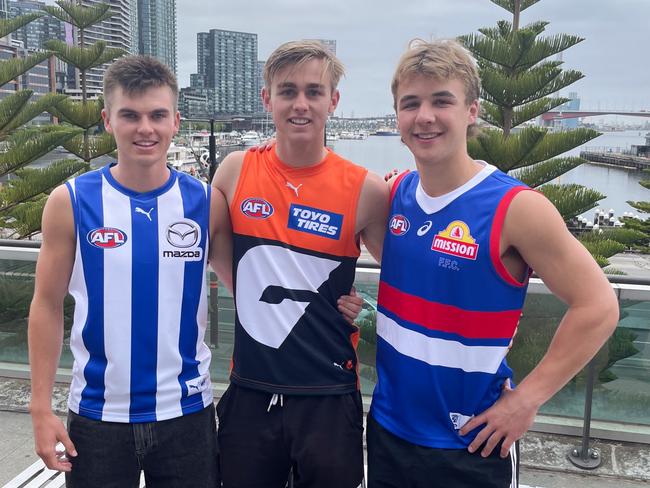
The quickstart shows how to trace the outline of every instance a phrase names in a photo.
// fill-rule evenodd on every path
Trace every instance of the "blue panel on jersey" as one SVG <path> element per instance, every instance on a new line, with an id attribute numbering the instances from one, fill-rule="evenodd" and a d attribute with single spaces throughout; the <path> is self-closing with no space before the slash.
<path id="1" fill-rule="evenodd" d="M 475 430 L 463 438 L 455 431 L 449 413 L 458 413 L 469 416 L 478 414 L 488 408 L 498 399 L 503 381 L 512 374 L 508 366 L 500 368 L 496 375 L 481 373 L 466 373 L 459 369 L 434 366 L 398 353 L 390 344 L 378 336 L 377 341 L 377 363 L 379 380 L 374 392 L 372 404 L 372 413 L 376 420 L 393 433 L 415 444 L 440 448 L 463 448 L 469 445 L 479 430 Z"/>
<path id="2" fill-rule="evenodd" d="M 343 221 L 343 215 L 302 205 L 292 204 L 290 208 L 288 220 L 288 228 L 308 233 L 335 240 L 339 240 Z"/>
<path id="3" fill-rule="evenodd" d="M 130 411 L 131 421 L 143 422 L 141 412 L 156 412 L 156 397 L 152 392 L 157 392 L 157 348 L 158 326 L 159 266 L 158 257 L 158 219 L 157 200 L 153 198 L 147 200 L 131 198 L 132 240 L 136 245 L 132 246 L 132 262 L 139 265 L 132 266 L 131 355 L 131 396 Z M 136 205 L 142 208 L 155 208 L 149 212 L 150 218 L 132 218 L 137 214 L 135 210 Z"/>
<path id="4" fill-rule="evenodd" d="M 105 373 L 107 365 L 104 340 L 104 268 L 103 249 L 93 246 L 87 241 L 86 237 L 92 230 L 103 227 L 102 176 L 101 172 L 93 172 L 77 179 L 75 184 L 76 204 L 75 214 L 84 217 L 79 219 L 79 225 L 77 238 L 82 258 L 84 276 L 88 297 L 88 315 L 82 331 L 82 337 L 84 345 L 89 353 L 89 359 L 84 369 L 84 377 L 86 385 L 81 393 L 79 409 L 84 416 L 97 420 L 101 420 L 105 399 Z"/>
<path id="5" fill-rule="evenodd" d="M 513 186 L 521 186 L 520 182 L 500 173 L 494 172 L 475 186 L 472 190 L 461 195 L 438 211 L 431 214 L 424 213 L 417 201 L 416 195 L 419 179 L 417 172 L 411 172 L 401 181 L 391 207 L 390 215 L 402 215 L 409 219 L 410 228 L 404 235 L 396 236 L 387 231 L 382 255 L 391 257 L 382 262 L 382 280 L 401 291 L 439 303 L 454 305 L 467 310 L 490 311 L 514 310 L 522 307 L 526 291 L 525 287 L 517 288 L 503 281 L 494 268 L 489 255 L 489 240 L 494 212 L 502 198 Z M 460 221 L 467 225 L 471 236 L 478 246 L 478 260 L 471 260 L 431 250 L 434 237 L 444 231 L 454 221 Z M 423 280 L 413 279 L 414 271 L 418 273 L 425 273 L 427 269 L 433 272 Z M 480 292 L 475 291 L 478 286 Z"/>
<path id="6" fill-rule="evenodd" d="M 204 260 L 194 261 L 187 261 L 185 265 L 179 344 L 179 349 L 182 360 L 182 369 L 178 378 L 182 390 L 181 405 L 184 414 L 192 413 L 203 406 L 202 394 L 188 396 L 187 381 L 198 377 L 197 344 L 198 334 L 197 313 L 202 291 L 201 286 L 205 278 L 204 273 L 204 261 L 206 257 L 209 228 L 209 203 L 210 189 L 208 185 L 208 199 L 202 184 L 193 178 L 183 175 L 179 175 L 179 185 L 183 202 L 184 217 L 195 221 L 202 229 L 200 246 L 203 251 Z"/>

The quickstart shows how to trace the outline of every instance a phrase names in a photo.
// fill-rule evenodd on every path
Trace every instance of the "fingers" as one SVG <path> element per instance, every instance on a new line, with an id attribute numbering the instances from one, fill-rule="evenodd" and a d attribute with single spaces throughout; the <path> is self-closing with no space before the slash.
<path id="1" fill-rule="evenodd" d="M 461 436 L 465 436 L 479 426 L 487 422 L 484 414 L 473 417 L 461 428 L 459 432 Z"/>
<path id="2" fill-rule="evenodd" d="M 481 453 L 481 457 L 488 457 L 503 437 L 503 435 L 497 432 L 493 432 L 488 439 Z"/>
<path id="3" fill-rule="evenodd" d="M 509 454 L 509 452 L 512 446 L 517 439 L 509 435 L 504 438 L 504 439 L 500 452 L 500 457 L 502 458 L 506 458 Z"/>
<path id="4" fill-rule="evenodd" d="M 392 177 L 398 174 L 398 170 L 395 168 L 389 172 L 384 175 L 384 179 L 385 181 L 389 181 Z"/>
<path id="5" fill-rule="evenodd" d="M 361 309 L 361 303 L 356 303 L 351 300 L 357 297 L 350 297 L 346 298 L 342 297 L 337 301 L 337 306 L 339 311 L 343 316 L 349 323 L 353 323 L 359 314 Z"/>
<path id="6" fill-rule="evenodd" d="M 57 436 L 59 440 L 63 445 L 66 455 L 68 456 L 77 457 L 77 452 L 74 445 L 65 429 L 63 429 L 58 436 Z"/>

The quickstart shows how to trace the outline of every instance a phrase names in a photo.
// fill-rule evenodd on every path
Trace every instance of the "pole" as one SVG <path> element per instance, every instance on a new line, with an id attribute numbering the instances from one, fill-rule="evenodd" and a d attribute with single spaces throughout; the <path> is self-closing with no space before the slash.
<path id="1" fill-rule="evenodd" d="M 576 448 L 572 449 L 568 455 L 569 461 L 576 466 L 583 469 L 594 469 L 600 466 L 602 460 L 598 449 L 594 448 L 589 448 L 589 444 L 591 415 L 593 392 L 595 376 L 595 358 L 589 362 L 587 369 L 587 379 L 585 397 L 585 404 L 582 443 L 580 449 Z"/>
<path id="2" fill-rule="evenodd" d="M 216 155 L 216 140 L 214 132 L 214 128 L 215 120 L 210 118 L 210 126 L 209 147 L 210 169 L 209 174 L 209 178 L 211 182 L 215 174 L 217 166 Z"/>

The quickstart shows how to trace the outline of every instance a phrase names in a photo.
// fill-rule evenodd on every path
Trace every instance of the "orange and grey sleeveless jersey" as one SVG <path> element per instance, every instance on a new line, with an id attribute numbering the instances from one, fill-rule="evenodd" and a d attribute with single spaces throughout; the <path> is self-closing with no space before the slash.
<path id="1" fill-rule="evenodd" d="M 292 168 L 280 161 L 274 149 L 263 153 L 247 152 L 230 209 L 233 228 L 233 270 L 236 310 L 235 339 L 231 380 L 238 385 L 274 393 L 293 394 L 340 394 L 355 391 L 358 387 L 356 347 L 359 329 L 347 322 L 337 310 L 337 298 L 349 292 L 353 283 L 359 248 L 355 232 L 356 212 L 359 196 L 367 171 L 331 152 L 317 165 L 306 168 Z"/>

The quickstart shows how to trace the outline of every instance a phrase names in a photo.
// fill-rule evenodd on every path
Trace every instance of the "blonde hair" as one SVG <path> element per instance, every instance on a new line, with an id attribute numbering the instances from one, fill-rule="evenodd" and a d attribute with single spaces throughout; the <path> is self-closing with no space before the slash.
<path id="1" fill-rule="evenodd" d="M 341 77 L 344 75 L 344 67 L 338 58 L 322 43 L 318 41 L 306 40 L 300 41 L 293 41 L 285 43 L 280 46 L 271 54 L 266 62 L 264 69 L 264 77 L 266 89 L 270 92 L 272 81 L 276 74 L 283 69 L 289 66 L 299 66 L 313 59 L 318 59 L 323 61 L 324 73 L 328 74 L 331 85 L 332 91 L 335 90 Z"/>
<path id="2" fill-rule="evenodd" d="M 395 110 L 397 110 L 397 93 L 400 82 L 407 78 L 417 75 L 436 78 L 441 80 L 458 79 L 462 82 L 465 88 L 465 103 L 468 105 L 480 97 L 480 80 L 475 60 L 468 51 L 455 40 L 436 40 L 429 42 L 419 39 L 410 41 L 407 51 L 401 57 L 393 77 L 391 85 Z"/>

